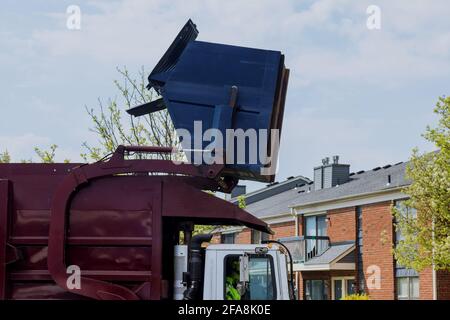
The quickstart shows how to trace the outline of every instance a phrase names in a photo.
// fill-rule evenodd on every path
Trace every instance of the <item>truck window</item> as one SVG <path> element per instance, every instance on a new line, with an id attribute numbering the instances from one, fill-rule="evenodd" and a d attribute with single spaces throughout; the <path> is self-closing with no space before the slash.
<path id="1" fill-rule="evenodd" d="M 224 266 L 225 264 L 224 273 L 225 300 L 272 300 L 276 299 L 276 291 L 275 276 L 273 270 L 273 258 L 269 255 L 249 255 L 249 283 L 240 283 L 240 270 L 239 259 L 240 255 L 229 255 L 225 257 Z"/>

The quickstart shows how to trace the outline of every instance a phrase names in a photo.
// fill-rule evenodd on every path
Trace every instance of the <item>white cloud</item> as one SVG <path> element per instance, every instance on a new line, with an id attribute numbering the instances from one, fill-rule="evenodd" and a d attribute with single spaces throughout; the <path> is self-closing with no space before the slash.
<path id="1" fill-rule="evenodd" d="M 297 87 L 308 85 L 313 81 L 330 80 L 342 78 L 379 84 L 393 84 L 419 77 L 444 75 L 450 72 L 450 33 L 442 33 L 445 26 L 450 27 L 450 22 L 445 20 L 450 14 L 446 1 L 437 1 L 431 6 L 422 1 L 395 2 L 378 0 L 382 15 L 382 30 L 370 31 L 366 28 L 366 9 L 371 1 L 325 0 L 310 2 L 286 1 L 281 4 L 277 1 L 193 1 L 129 0 L 110 3 L 91 1 L 88 6 L 96 8 L 100 12 L 90 13 L 82 8 L 82 30 L 70 31 L 65 28 L 65 13 L 53 14 L 60 28 L 54 29 L 36 30 L 33 35 L 33 41 L 53 55 L 73 57 L 88 57 L 102 63 L 128 64 L 153 66 L 161 56 L 185 21 L 191 16 L 198 25 L 201 40 L 284 50 L 293 73 L 291 85 Z M 328 40 L 335 38 L 335 42 L 348 43 L 344 47 Z M 309 39 L 314 35 L 318 39 Z M 436 33 L 438 27 L 441 32 Z"/>

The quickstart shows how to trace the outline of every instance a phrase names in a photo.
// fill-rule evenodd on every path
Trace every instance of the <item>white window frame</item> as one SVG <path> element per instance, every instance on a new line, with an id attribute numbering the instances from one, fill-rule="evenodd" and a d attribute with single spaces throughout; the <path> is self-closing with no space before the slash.
<path id="1" fill-rule="evenodd" d="M 419 300 L 420 298 L 420 276 L 407 276 L 403 277 L 395 277 L 396 287 L 396 299 L 399 300 Z M 408 285 L 408 292 L 407 296 L 399 296 L 398 283 L 399 285 L 399 279 L 407 279 Z M 418 283 L 418 295 L 417 297 L 413 297 L 411 294 L 412 279 L 414 279 L 412 278 L 417 279 Z"/>
<path id="2" fill-rule="evenodd" d="M 354 280 L 355 282 L 355 277 L 353 276 L 342 276 L 340 277 L 332 277 L 331 280 L 331 299 L 334 300 L 335 300 L 335 286 L 334 281 L 337 280 L 341 280 L 342 282 L 342 298 L 346 297 L 347 295 L 347 280 Z"/>

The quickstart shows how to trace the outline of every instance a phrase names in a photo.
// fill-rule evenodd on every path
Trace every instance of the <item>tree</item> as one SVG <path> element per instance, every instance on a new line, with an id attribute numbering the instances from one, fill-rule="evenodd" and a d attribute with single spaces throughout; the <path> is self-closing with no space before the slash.
<path id="1" fill-rule="evenodd" d="M 50 150 L 44 150 L 37 147 L 34 148 L 35 152 L 38 156 L 40 159 L 42 163 L 55 163 L 56 151 L 58 147 L 57 145 L 53 144 L 50 146 Z M 22 163 L 30 163 L 33 161 L 22 160 Z M 69 163 L 70 161 L 69 159 L 65 159 L 63 163 Z"/>
<path id="2" fill-rule="evenodd" d="M 38 156 L 41 159 L 42 163 L 54 163 L 55 161 L 55 155 L 57 147 L 58 146 L 54 144 L 50 146 L 50 150 L 43 150 L 37 147 L 34 148 L 35 152 Z"/>
<path id="3" fill-rule="evenodd" d="M 133 107 L 153 100 L 156 95 L 154 91 L 150 91 L 146 89 L 146 75 L 143 67 L 138 74 L 138 79 L 134 79 L 125 67 L 116 69 L 122 78 L 122 81 L 114 80 L 115 87 L 118 91 L 118 98 L 109 98 L 106 105 L 99 99 L 97 109 L 85 107 L 89 117 L 91 118 L 93 125 L 90 130 L 96 134 L 98 138 L 98 145 L 92 146 L 85 141 L 82 145 L 86 151 L 80 155 L 86 161 L 97 161 L 101 159 L 106 155 L 113 152 L 120 145 L 138 145 L 169 146 L 178 147 L 179 145 L 172 122 L 167 110 L 157 112 L 138 118 L 134 118 L 128 115 L 123 116 L 123 109 Z M 58 146 L 54 144 L 47 150 L 35 147 L 34 150 L 42 163 L 54 163 Z M 6 151 L 0 154 L 0 162 L 11 162 L 10 154 Z M 173 155 L 167 154 L 160 154 L 155 156 L 157 157 L 170 160 Z M 177 154 L 175 160 L 181 160 L 182 155 Z M 21 163 L 31 163 L 31 160 L 22 160 Z M 137 157 L 147 157 L 149 156 L 137 155 Z M 70 162 L 66 158 L 65 163 Z"/>
<path id="4" fill-rule="evenodd" d="M 437 270 L 450 270 L 450 97 L 440 97 L 434 111 L 440 118 L 436 128 L 427 127 L 424 138 L 436 145 L 438 151 L 430 153 L 420 154 L 417 148 L 413 150 L 412 156 L 406 170 L 407 177 L 411 180 L 411 184 L 403 190 L 410 198 L 404 202 L 407 208 L 414 208 L 417 212 L 416 216 L 403 213 L 409 211 L 398 208 L 393 208 L 393 213 L 395 217 L 397 230 L 401 233 L 403 239 L 394 248 L 395 257 L 401 265 L 420 271 L 427 267 L 433 266 Z"/>
<path id="5" fill-rule="evenodd" d="M 245 195 L 241 195 L 237 197 L 237 203 L 239 208 L 241 209 L 245 209 L 246 207 L 246 202 Z"/>
<path id="6" fill-rule="evenodd" d="M 57 146 L 58 145 L 51 145 L 49 150 L 44 150 L 37 147 L 34 148 L 35 153 L 37 154 L 40 159 L 42 163 L 54 163 Z M 11 162 L 11 158 L 9 153 L 7 150 L 1 153 L 0 154 L 0 163 L 9 163 Z M 22 160 L 19 162 L 24 163 L 32 163 L 32 162 L 31 158 L 30 160 Z M 63 161 L 68 164 L 69 160 L 67 159 Z"/>
<path id="7" fill-rule="evenodd" d="M 115 150 L 118 145 L 136 145 L 169 146 L 177 147 L 179 145 L 176 136 L 173 124 L 167 110 L 164 110 L 136 118 L 128 115 L 123 116 L 123 108 L 128 109 L 135 106 L 152 101 L 156 96 L 155 92 L 146 89 L 146 74 L 143 67 L 138 74 L 138 79 L 133 78 L 125 67 L 116 69 L 122 78 L 121 82 L 115 79 L 114 83 L 118 93 L 118 98 L 108 98 L 106 105 L 100 98 L 98 101 L 98 106 L 97 110 L 87 107 L 85 108 L 93 123 L 93 127 L 89 129 L 98 136 L 98 146 L 92 146 L 85 141 L 83 145 L 87 152 L 81 154 L 82 158 L 86 161 L 92 160 L 97 161 Z M 171 154 L 162 154 L 158 156 L 164 159 L 170 159 Z"/>
<path id="8" fill-rule="evenodd" d="M 6 151 L 0 153 L 0 163 L 9 163 L 11 160 L 11 158 L 7 150 L 4 150 Z"/>

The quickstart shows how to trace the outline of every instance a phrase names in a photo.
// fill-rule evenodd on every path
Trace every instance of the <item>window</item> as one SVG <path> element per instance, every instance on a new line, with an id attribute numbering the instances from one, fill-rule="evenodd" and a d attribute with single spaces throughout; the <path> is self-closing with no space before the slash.
<path id="1" fill-rule="evenodd" d="M 354 294 L 356 291 L 356 283 L 354 277 L 333 277 L 332 280 L 332 299 L 335 300 L 340 300 L 348 295 Z"/>
<path id="2" fill-rule="evenodd" d="M 396 262 L 396 279 L 397 295 L 397 299 L 402 300 L 410 300 L 419 299 L 419 274 L 415 270 L 407 268 L 403 266 Z M 403 199 L 395 202 L 395 206 L 402 216 L 415 219 L 417 216 L 417 212 L 415 208 L 405 206 Z M 401 230 L 396 230 L 395 245 L 404 239 L 400 231 Z"/>
<path id="3" fill-rule="evenodd" d="M 412 300 L 419 299 L 419 277 L 413 276 L 415 277 L 400 277 L 396 278 L 397 282 L 397 298 L 400 300 Z"/>
<path id="4" fill-rule="evenodd" d="M 251 243 L 254 244 L 259 244 L 263 241 L 269 240 L 269 234 L 267 233 L 255 230 L 252 230 L 251 233 Z"/>
<path id="5" fill-rule="evenodd" d="M 225 300 L 272 300 L 276 299 L 276 287 L 275 276 L 273 270 L 273 258 L 269 255 L 249 255 L 249 261 L 248 265 L 249 275 L 249 279 L 248 283 L 244 283 L 240 282 L 240 266 L 239 259 L 240 255 L 229 255 L 225 257 L 224 266 L 225 266 L 224 275 Z"/>
<path id="6" fill-rule="evenodd" d="M 415 208 L 408 207 L 404 204 L 404 200 L 399 200 L 395 202 L 395 206 L 402 216 L 405 217 L 415 219 L 417 216 L 417 212 Z M 402 235 L 401 234 L 400 230 L 396 230 L 396 243 L 403 240 L 404 239 Z"/>
<path id="7" fill-rule="evenodd" d="M 253 244 L 257 244 L 261 243 L 261 232 L 256 230 L 252 230 L 251 233 L 251 243 Z"/>
<path id="8" fill-rule="evenodd" d="M 307 216 L 305 222 L 305 234 L 311 236 L 327 236 L 327 230 L 326 215 L 321 215 L 317 216 Z"/>
<path id="9" fill-rule="evenodd" d="M 329 285 L 327 280 L 306 280 L 305 283 L 305 299 L 308 300 L 328 300 L 328 291 Z"/>
<path id="10" fill-rule="evenodd" d="M 235 242 L 235 233 L 228 233 L 226 234 L 221 234 L 221 243 L 224 244 L 234 244 Z"/>
<path id="11" fill-rule="evenodd" d="M 254 256 L 256 257 L 250 257 L 249 262 L 249 295 L 247 300 L 270 300 L 274 299 L 275 295 L 274 284 L 272 270 L 269 258 L 271 256 L 264 256 L 260 257 Z"/>
<path id="12" fill-rule="evenodd" d="M 310 216 L 306 217 L 305 222 L 304 232 L 305 236 L 313 238 L 307 238 L 306 243 L 307 251 L 306 249 L 307 257 L 310 258 L 322 254 L 328 247 L 328 240 L 314 238 L 315 237 L 327 237 L 327 228 L 326 215 L 321 215 L 319 216 Z"/>

